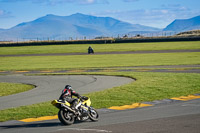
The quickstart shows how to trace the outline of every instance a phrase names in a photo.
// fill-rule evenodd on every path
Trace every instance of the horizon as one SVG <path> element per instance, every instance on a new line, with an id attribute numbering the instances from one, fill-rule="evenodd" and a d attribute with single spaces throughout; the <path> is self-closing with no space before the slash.
<path id="1" fill-rule="evenodd" d="M 190 0 L 170 0 L 166 1 L 156 0 L 149 2 L 149 0 L 41 0 L 0 0 L 0 29 L 8 29 L 13 27 L 21 23 L 28 22 L 32 21 L 41 17 L 51 14 L 58 16 L 67 16 L 78 13 L 100 17 L 111 17 L 115 19 L 133 24 L 138 24 L 162 29 L 164 28 L 176 19 L 188 19 L 200 15 L 200 10 L 198 5 L 200 5 L 200 0 L 193 0 L 193 2 Z"/>
<path id="2" fill-rule="evenodd" d="M 47 14 L 45 15 L 30 21 L 20 23 L 12 27 L 8 28 L 9 29 L 14 27 L 23 23 L 28 23 L 41 18 L 46 16 L 51 15 L 61 17 L 67 17 L 65 16 L 64 16 L 53 14 Z M 66 15 L 69 16 L 79 14 L 91 16 L 98 17 L 106 18 L 106 15 L 105 17 L 103 16 L 98 16 L 86 14 L 81 13 L 77 12 L 78 13 L 72 13 L 74 14 Z M 200 16 L 200 15 L 196 15 L 198 16 L 194 16 L 189 18 L 184 18 L 187 19 L 193 18 L 199 16 Z M 123 22 L 125 22 L 127 21 L 123 21 L 112 17 L 109 17 Z M 157 28 L 162 30 L 163 29 L 167 27 L 162 28 L 154 27 L 152 28 Z M 185 20 L 183 19 L 176 19 L 173 21 L 178 20 Z M 128 23 L 132 24 L 134 23 L 127 22 Z M 173 22 L 172 20 L 172 22 L 167 25 L 167 26 Z M 148 26 L 148 25 L 142 25 L 144 26 Z M 151 26 L 149 26 L 149 27 L 153 27 Z M 141 25 L 143 24 L 139 24 Z"/>

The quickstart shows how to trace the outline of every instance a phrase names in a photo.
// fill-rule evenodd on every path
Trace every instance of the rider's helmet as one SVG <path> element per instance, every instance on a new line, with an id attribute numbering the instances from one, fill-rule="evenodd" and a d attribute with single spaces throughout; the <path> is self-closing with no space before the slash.
<path id="1" fill-rule="evenodd" d="M 72 89 L 71 85 L 66 85 L 65 88 L 66 89 L 72 90 Z"/>

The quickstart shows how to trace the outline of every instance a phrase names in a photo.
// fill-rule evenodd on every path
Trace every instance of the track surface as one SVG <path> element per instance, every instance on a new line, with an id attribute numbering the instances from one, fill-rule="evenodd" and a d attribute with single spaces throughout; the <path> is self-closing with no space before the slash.
<path id="1" fill-rule="evenodd" d="M 7 96 L 1 97 L 0 98 L 0 110 L 25 105 L 33 104 L 51 100 L 56 99 L 60 96 L 62 90 L 66 84 L 70 84 L 75 90 L 81 94 L 86 94 L 90 92 L 93 92 L 102 90 L 129 83 L 134 81 L 133 79 L 129 78 L 122 77 L 106 76 L 98 76 L 84 75 L 52 76 L 34 76 L 12 75 L 6 75 L 8 76 L 3 75 L 5 76 L 0 76 L 0 82 L 10 82 L 19 83 L 32 84 L 37 86 L 36 88 L 25 92 Z"/>
<path id="2" fill-rule="evenodd" d="M 76 123 L 70 126 L 62 126 L 58 120 L 43 121 L 39 122 L 25 123 L 17 121 L 11 121 L 0 123 L 0 127 L 1 133 L 17 133 L 15 132 L 26 133 L 26 132 L 33 133 L 37 132 L 40 133 L 46 132 L 59 133 L 98 133 L 96 132 L 109 133 L 111 132 L 116 133 L 181 133 L 199 133 L 200 129 L 200 99 L 193 100 L 184 102 L 180 101 L 170 101 L 172 102 L 158 104 L 152 107 L 148 107 L 137 109 L 133 109 L 122 111 L 118 111 L 105 109 L 97 110 L 100 114 L 100 118 L 98 122 L 90 122 Z M 108 80 L 101 77 L 89 76 L 84 77 L 80 76 L 77 80 L 74 76 L 67 77 L 63 76 L 30 76 L 26 77 L 21 75 L 11 75 L 7 76 L 0 76 L 0 82 L 16 82 L 34 84 L 39 87 L 30 91 L 5 97 L 0 97 L 0 102 L 1 107 L 5 108 L 9 108 L 15 105 L 15 100 L 20 100 L 16 103 L 22 103 L 25 101 L 29 104 L 42 101 L 47 101 L 58 97 L 65 84 L 72 84 L 77 91 L 83 93 L 105 89 L 114 86 L 119 86 L 117 83 L 122 79 L 114 81 L 114 79 Z M 170 52 L 200 52 L 199 50 L 191 51 L 180 51 L 167 51 Z M 2 106 L 4 102 L 8 103 L 12 106 Z M 157 51 L 157 53 L 164 53 L 168 52 L 161 51 Z M 96 85 L 102 87 L 94 89 Z M 131 80 L 121 84 L 124 84 L 133 81 Z M 110 87 L 106 86 L 112 81 Z M 30 97 L 27 93 L 33 94 Z M 55 83 L 53 78 L 57 78 Z M 199 73 L 199 71 L 194 71 L 195 73 Z M 106 80 L 105 82 L 99 79 Z M 151 51 L 150 53 L 156 53 Z M 128 54 L 134 54 L 133 52 Z M 116 52 L 111 54 L 117 54 Z M 171 72 L 177 72 L 176 70 Z M 14 98 L 16 96 L 19 98 Z M 34 97 L 37 99 L 32 99 Z M 124 54 L 123 52 L 120 54 Z M 100 80 L 100 82 L 96 81 Z"/>
<path id="3" fill-rule="evenodd" d="M 60 124 L 59 120 L 55 120 L 45 121 L 30 123 L 25 123 L 16 121 L 12 121 L 0 123 L 0 127 L 1 133 L 32 133 L 74 133 L 133 133 L 199 133 L 200 129 L 200 99 L 184 102 L 176 102 L 168 104 L 162 104 L 151 107 L 121 111 L 117 111 L 104 109 L 98 110 L 100 114 L 100 118 L 98 122 L 89 122 L 91 121 L 86 122 L 76 123 L 70 126 L 64 126 Z"/>

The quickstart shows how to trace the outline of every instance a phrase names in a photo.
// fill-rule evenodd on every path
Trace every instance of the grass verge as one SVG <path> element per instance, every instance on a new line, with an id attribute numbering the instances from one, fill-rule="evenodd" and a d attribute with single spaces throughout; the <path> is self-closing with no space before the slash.
<path id="1" fill-rule="evenodd" d="M 22 84 L 16 83 L 7 83 L 1 82 L 0 85 L 0 96 L 5 96 L 18 93 L 30 90 L 31 89 L 35 88 L 35 86 L 31 85 Z"/>
<path id="2" fill-rule="evenodd" d="M 95 52 L 105 52 L 124 51 L 136 51 L 163 50 L 175 50 L 196 49 L 200 49 L 200 41 L 183 41 L 181 42 L 159 42 L 139 43 L 129 43 L 109 44 L 82 44 L 62 45 L 57 45 L 37 46 L 32 46 L 12 47 L 0 47 L 0 55 L 9 55 L 28 54 L 38 54 L 57 53 L 87 53 L 87 49 L 90 45 L 91 46 L 93 47 Z"/>
<path id="3" fill-rule="evenodd" d="M 200 93 L 200 74 L 194 74 L 172 73 L 151 73 L 145 72 L 147 73 L 133 72 L 96 72 L 94 73 L 76 73 L 79 74 L 97 74 L 123 76 L 129 77 L 138 79 L 136 81 L 122 86 L 116 87 L 102 91 L 98 92 L 91 93 L 86 95 L 90 97 L 92 101 L 92 106 L 96 108 L 108 108 L 108 107 L 134 103 L 136 102 L 140 102 L 157 100 L 186 95 Z M 36 104 L 28 106 L 24 106 L 12 109 L 0 110 L 0 121 L 14 120 L 18 120 L 31 117 L 37 117 L 51 115 L 57 115 L 58 110 L 49 103 L 51 102 L 46 102 L 44 103 Z"/>
<path id="4" fill-rule="evenodd" d="M 89 68 L 115 67 L 118 66 L 118 67 L 127 66 L 144 66 L 165 65 L 179 65 L 200 64 L 200 52 L 187 52 L 185 53 L 165 53 L 143 54 L 125 54 L 117 55 L 119 54 L 105 55 L 84 55 L 62 56 L 39 56 L 17 57 L 0 57 L 1 62 L 0 63 L 0 70 L 4 71 L 15 70 L 62 70 L 71 69 L 78 68 L 76 69 Z"/>

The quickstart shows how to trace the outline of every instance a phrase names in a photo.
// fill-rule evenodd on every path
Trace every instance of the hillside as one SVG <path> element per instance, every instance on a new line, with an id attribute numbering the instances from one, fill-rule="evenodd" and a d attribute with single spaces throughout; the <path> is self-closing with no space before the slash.
<path id="1" fill-rule="evenodd" d="M 69 16 L 58 16 L 50 14 L 30 22 L 27 22 L 16 25 L 16 26 L 6 30 L 1 31 L 0 34 L 0 39 L 11 39 L 9 40 L 18 39 L 38 39 L 45 40 L 50 39 L 52 40 L 57 39 L 55 40 L 65 39 L 67 40 L 71 38 L 75 39 L 78 38 L 83 38 L 85 37 L 90 38 L 94 38 L 98 36 L 116 36 L 119 34 L 126 34 L 130 32 L 137 31 L 158 31 L 161 29 L 141 25 L 137 24 L 132 24 L 125 22 L 109 17 L 99 17 L 77 13 Z"/>
<path id="2" fill-rule="evenodd" d="M 177 31 L 175 32 L 187 31 L 191 30 L 200 29 L 200 16 L 198 16 L 188 19 L 179 19 L 175 20 L 164 29 L 162 30 L 165 31 Z"/>

